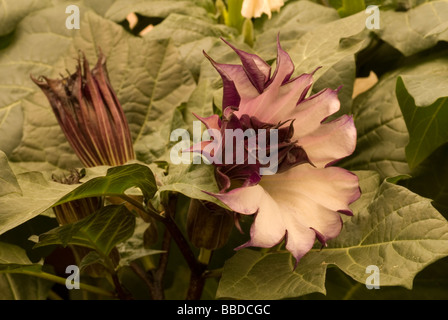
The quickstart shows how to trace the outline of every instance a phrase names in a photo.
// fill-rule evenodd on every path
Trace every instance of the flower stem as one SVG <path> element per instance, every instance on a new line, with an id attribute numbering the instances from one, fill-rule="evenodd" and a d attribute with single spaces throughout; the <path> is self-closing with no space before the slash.
<path id="1" fill-rule="evenodd" d="M 59 284 L 66 285 L 66 279 L 49 273 L 43 272 L 35 272 L 27 270 L 21 270 L 20 272 L 16 272 L 12 271 L 9 273 L 15 273 L 24 274 L 37 277 L 43 279 L 51 281 Z M 88 284 L 80 283 L 80 289 L 88 291 L 97 294 L 110 297 L 115 297 L 114 293 L 111 292 L 98 287 L 93 286 Z"/>
<path id="2" fill-rule="evenodd" d="M 198 267 L 196 270 L 192 270 L 189 287 L 186 300 L 199 300 L 201 297 L 205 283 L 206 279 L 205 275 L 206 273 L 206 269 L 209 263 L 213 251 L 205 248 L 200 248 L 198 259 Z"/>
<path id="3" fill-rule="evenodd" d="M 208 249 L 202 248 L 201 248 L 199 253 L 198 260 L 199 262 L 203 264 L 208 265 L 209 262 L 211 257 L 212 252 L 213 251 Z"/>

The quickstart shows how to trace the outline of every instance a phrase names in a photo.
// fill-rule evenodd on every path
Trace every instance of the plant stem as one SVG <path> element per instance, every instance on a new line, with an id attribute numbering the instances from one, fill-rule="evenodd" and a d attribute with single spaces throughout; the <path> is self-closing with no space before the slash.
<path id="1" fill-rule="evenodd" d="M 164 292 L 163 281 L 168 264 L 169 251 L 171 244 L 171 237 L 172 239 L 171 233 L 166 230 L 164 236 L 162 243 L 162 251 L 166 251 L 160 255 L 159 263 L 157 269 L 151 271 L 153 275 L 154 280 L 155 290 L 153 294 L 153 300 L 164 300 L 165 297 Z"/>
<path id="2" fill-rule="evenodd" d="M 196 270 L 192 270 L 191 272 L 190 283 L 187 294 L 186 300 L 199 300 L 201 297 L 205 283 L 206 278 L 204 276 L 205 271 L 207 266 L 204 264 L 198 264 L 199 266 Z"/>
<path id="3" fill-rule="evenodd" d="M 206 278 L 220 278 L 222 276 L 223 268 L 219 268 L 219 269 L 208 270 L 204 273 L 203 277 Z"/>
<path id="4" fill-rule="evenodd" d="M 201 297 L 205 283 L 206 279 L 205 274 L 207 266 L 211 258 L 212 250 L 201 248 L 198 258 L 198 266 L 196 270 L 192 270 L 189 287 L 186 300 L 199 300 Z"/>
<path id="5" fill-rule="evenodd" d="M 200 248 L 199 256 L 198 257 L 198 261 L 203 264 L 206 265 L 208 265 L 211 258 L 212 252 L 213 251 L 208 249 L 202 248 Z"/>
<path id="6" fill-rule="evenodd" d="M 150 216 L 159 221 L 161 221 L 165 218 L 157 212 L 152 209 L 148 207 L 143 206 L 142 203 L 135 199 L 125 194 L 120 194 L 118 197 L 126 201 L 144 212 L 148 213 Z"/>
<path id="7" fill-rule="evenodd" d="M 37 277 L 43 279 L 51 281 L 59 284 L 66 285 L 66 279 L 49 273 L 43 272 L 36 272 L 25 270 L 21 270 L 20 272 L 16 272 L 12 271 L 8 273 L 14 273 L 25 274 Z M 98 287 L 93 286 L 88 284 L 80 283 L 80 289 L 88 291 L 93 293 L 102 295 L 110 297 L 115 297 L 114 293 L 111 292 Z"/>
<path id="8" fill-rule="evenodd" d="M 47 298 L 51 300 L 63 300 L 57 293 L 52 290 L 51 289 L 48 293 L 48 294 Z"/>
<path id="9" fill-rule="evenodd" d="M 205 281 L 203 274 L 206 268 L 211 253 L 203 252 L 201 259 L 204 259 L 204 263 L 198 262 L 189 244 L 180 230 L 174 220 L 177 202 L 177 194 L 170 194 L 164 204 L 165 212 L 165 216 L 162 215 L 144 206 L 138 201 L 125 195 L 119 195 L 123 200 L 127 201 L 136 207 L 144 211 L 157 220 L 163 223 L 169 233 L 165 235 L 163 246 L 166 247 L 166 252 L 161 256 L 158 269 L 154 272 L 152 272 L 152 286 L 148 286 L 152 292 L 154 299 L 163 298 L 163 290 L 162 281 L 166 268 L 168 256 L 168 252 L 169 244 L 172 238 L 179 248 L 190 269 L 192 274 L 188 296 L 191 299 L 200 299 Z"/>

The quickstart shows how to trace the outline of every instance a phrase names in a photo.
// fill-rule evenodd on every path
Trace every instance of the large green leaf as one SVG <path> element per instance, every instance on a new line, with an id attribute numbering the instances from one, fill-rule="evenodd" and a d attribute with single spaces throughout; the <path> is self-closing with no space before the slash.
<path id="1" fill-rule="evenodd" d="M 13 31 L 22 18 L 31 13 L 35 11 L 43 8 L 50 5 L 50 0 L 10 0 L 2 0 L 0 3 L 0 36 L 5 35 Z"/>
<path id="2" fill-rule="evenodd" d="M 352 110 L 352 98 L 355 78 L 356 76 L 356 67 L 354 55 L 349 55 L 334 65 L 313 84 L 312 94 L 318 93 L 318 92 L 327 88 L 337 89 L 337 88 L 341 87 L 338 93 L 338 97 L 341 104 L 340 110 L 332 116 L 329 120 L 333 119 L 343 114 L 351 114 Z"/>
<path id="3" fill-rule="evenodd" d="M 120 267 L 127 266 L 132 262 L 143 257 L 151 255 L 163 253 L 164 251 L 146 248 L 144 245 L 144 234 L 148 227 L 148 223 L 146 223 L 141 219 L 136 219 L 136 226 L 133 235 L 125 241 L 116 245 L 117 248 L 120 255 L 120 259 L 119 264 Z"/>
<path id="4" fill-rule="evenodd" d="M 128 78 L 128 89 L 124 98 L 124 93 L 118 97 L 123 97 L 123 101 L 128 101 L 128 106 L 124 106 L 130 125 L 133 136 L 135 150 L 139 159 L 146 162 L 154 161 L 166 153 L 169 143 L 170 134 L 173 129 L 173 123 L 177 116 L 177 107 L 186 101 L 195 87 L 194 81 L 189 71 L 184 66 L 178 51 L 171 40 L 146 41 L 145 47 L 148 51 L 136 50 L 145 57 L 152 57 L 140 63 L 131 64 L 137 68 L 142 68 L 137 73 L 139 80 Z"/>
<path id="5" fill-rule="evenodd" d="M 77 245 L 93 249 L 105 256 L 107 256 L 116 245 L 130 238 L 133 234 L 135 226 L 135 216 L 123 205 L 110 205 L 105 207 L 85 218 L 75 223 L 61 226 L 39 236 L 39 241 L 35 246 L 36 248 L 51 245 Z"/>
<path id="6" fill-rule="evenodd" d="M 406 89 L 409 95 L 410 95 L 414 98 L 416 107 L 424 107 L 432 105 L 437 99 L 448 96 L 448 87 L 446 84 L 446 80 L 448 77 L 448 58 L 442 57 L 429 66 L 431 73 L 422 73 L 417 70 L 411 74 L 402 76 L 401 78 Z"/>
<path id="7" fill-rule="evenodd" d="M 356 150 L 351 156 L 343 160 L 339 165 L 355 170 L 374 170 L 380 173 L 382 178 L 403 174 L 407 174 L 409 170 L 405 155 L 405 147 L 409 140 L 405 123 L 395 95 L 395 86 L 397 74 L 394 73 L 383 76 L 373 88 L 355 98 L 353 104 L 352 110 L 358 135 Z"/>
<path id="8" fill-rule="evenodd" d="M 193 164 L 191 165 L 183 164 L 171 165 L 169 169 L 169 174 L 162 179 L 162 184 L 159 188 L 159 192 L 172 191 L 181 193 L 191 198 L 205 200 L 221 204 L 217 199 L 205 193 L 204 191 L 211 192 L 211 193 L 219 191 L 214 174 L 214 168 L 212 165 L 200 164 Z"/>
<path id="9" fill-rule="evenodd" d="M 140 160 L 152 161 L 165 152 L 166 143 L 157 144 L 153 141 L 161 142 L 159 126 L 172 120 L 176 107 L 186 101 L 195 86 L 192 76 L 181 60 L 180 54 L 170 40 L 147 40 L 130 35 L 120 26 L 99 16 L 87 7 L 81 7 L 81 28 L 70 30 L 65 27 L 65 3 L 39 11 L 23 19 L 17 28 L 14 41 L 2 51 L 0 58 L 0 70 L 10 76 L 0 78 L 0 133 L 7 139 L 1 139 L 0 148 L 5 151 L 12 162 L 23 163 L 29 169 L 47 170 L 57 168 L 67 168 L 79 166 L 79 161 L 71 149 L 60 128 L 45 96 L 31 80 L 30 73 L 36 77 L 42 75 L 55 78 L 65 70 L 75 72 L 78 50 L 82 50 L 91 64 L 95 63 L 100 48 L 106 56 L 108 69 L 112 84 L 124 109 L 129 123 L 137 154 Z"/>
<path id="10" fill-rule="evenodd" d="M 409 133 L 410 138 L 409 143 L 406 147 L 406 157 L 411 168 L 415 167 L 431 154 L 435 149 L 448 141 L 448 132 L 446 129 L 448 125 L 448 96 L 439 99 L 429 106 L 419 107 L 415 104 L 415 101 L 406 88 L 401 77 L 397 81 L 396 93 Z"/>
<path id="11" fill-rule="evenodd" d="M 286 5 L 281 8 L 280 12 L 264 23 L 260 29 L 256 29 L 256 42 L 253 48 L 266 60 L 274 59 L 276 55 L 276 47 L 272 45 L 280 32 L 282 42 L 281 43 L 283 48 L 288 51 L 288 49 L 296 44 L 295 42 L 307 33 L 317 29 L 329 23 L 340 19 L 336 10 L 312 3 L 308 1 L 295 1 L 284 4 Z"/>
<path id="12" fill-rule="evenodd" d="M 364 11 L 366 7 L 365 1 L 363 0 L 342 0 L 342 5 L 338 10 L 338 12 L 341 17 L 345 17 L 356 13 L 362 11 Z"/>
<path id="13" fill-rule="evenodd" d="M 196 78 L 199 76 L 199 71 L 201 63 L 206 60 L 202 52 L 208 50 L 215 42 L 219 41 L 219 37 L 227 37 L 234 36 L 237 31 L 224 25 L 211 21 L 206 21 L 195 17 L 178 14 L 170 14 L 163 22 L 155 26 L 153 30 L 143 36 L 147 39 L 166 39 L 171 38 L 178 49 L 186 66 L 192 71 Z"/>
<path id="14" fill-rule="evenodd" d="M 46 281 L 29 275 L 19 274 L 22 272 L 40 272 L 42 267 L 40 264 L 33 264 L 28 258 L 24 249 L 14 245 L 2 242 L 0 242 L 0 300 L 42 300 L 46 299 L 49 291 L 53 284 L 52 282 Z"/>
<path id="15" fill-rule="evenodd" d="M 0 188 L 1 192 L 0 203 L 0 234 L 1 234 L 40 214 L 49 208 L 61 197 L 76 187 L 76 185 L 67 185 L 54 182 L 49 174 L 38 172 L 29 172 L 16 175 L 9 168 L 6 157 L 4 153 L 0 153 L 0 160 L 4 165 L 0 171 Z"/>
<path id="16" fill-rule="evenodd" d="M 380 38 L 394 47 L 407 56 L 411 55 L 436 45 L 438 41 L 448 41 L 448 31 L 446 23 L 448 19 L 448 1 L 443 0 L 439 1 L 433 1 L 424 3 L 406 12 L 386 11 L 381 11 L 381 22 L 380 29 L 376 31 Z"/>
<path id="17" fill-rule="evenodd" d="M 310 299 L 314 300 L 318 299 L 335 300 L 446 300 L 448 297 L 448 258 L 444 258 L 427 267 L 415 277 L 412 290 L 397 286 L 387 287 L 382 287 L 378 290 L 372 289 L 368 289 L 365 284 L 356 281 L 352 279 L 337 268 L 328 268 L 325 285 L 326 289 L 326 295 L 317 293 L 304 296 L 303 299 Z"/>
<path id="18" fill-rule="evenodd" d="M 56 205 L 75 200 L 89 197 L 112 196 L 117 196 L 124 195 L 127 190 L 134 187 L 138 187 L 141 191 L 146 199 L 151 199 L 154 195 L 157 189 L 155 178 L 151 170 L 147 166 L 139 164 L 129 164 L 127 165 L 113 167 L 107 170 L 106 176 L 94 178 L 82 184 L 71 192 L 62 197 L 55 205 Z"/>
<path id="19" fill-rule="evenodd" d="M 13 43 L 1 52 L 0 59 L 0 68 L 3 75 L 0 80 L 0 134 L 7 139 L 1 139 L 0 146 L 11 157 L 15 148 L 21 148 L 24 153 L 17 154 L 17 161 L 39 161 L 45 157 L 45 153 L 50 154 L 50 158 L 63 158 L 66 152 L 62 152 L 58 155 L 52 154 L 53 148 L 65 143 L 57 133 L 56 120 L 44 106 L 46 100 L 44 96 L 39 96 L 35 103 L 29 104 L 27 98 L 31 96 L 37 88 L 30 79 L 29 74 L 46 74 L 50 75 L 56 62 L 61 54 L 66 51 L 70 43 L 70 35 L 69 30 L 60 26 L 65 26 L 65 16 L 63 7 L 58 8 L 51 8 L 39 11 L 39 15 L 29 15 L 21 21 L 16 30 Z M 47 143 L 39 143 L 39 135 L 43 137 L 53 136 L 53 139 L 45 139 Z M 34 130 L 38 121 L 41 130 Z M 41 46 L 42 43 L 51 43 L 52 45 Z M 30 153 L 34 157 L 27 157 Z M 20 156 L 26 154 L 25 158 Z"/>
<path id="20" fill-rule="evenodd" d="M 291 10 L 296 17 L 290 20 L 284 25 L 280 23 L 274 28 L 267 29 L 266 35 L 260 35 L 255 45 L 255 49 L 258 53 L 262 53 L 263 58 L 267 60 L 275 58 L 276 54 L 276 47 L 272 45 L 279 33 L 281 45 L 290 55 L 296 67 L 296 74 L 314 71 L 317 67 L 322 67 L 316 74 L 316 79 L 327 72 L 331 68 L 342 60 L 357 53 L 365 46 L 367 38 L 364 36 L 365 26 L 365 15 L 363 12 L 341 19 L 334 19 L 335 10 L 317 6 L 318 11 L 314 13 L 310 12 L 316 5 L 300 1 L 296 6 L 286 6 L 284 11 Z M 314 16 L 323 10 L 323 16 L 309 26 L 304 27 L 299 24 L 303 23 L 307 21 L 302 22 L 303 16 L 308 13 Z M 292 28 L 292 23 L 298 24 L 296 28 Z M 297 27 L 299 31 L 304 30 L 301 32 L 296 32 Z"/>
<path id="21" fill-rule="evenodd" d="M 106 14 L 106 17 L 117 22 L 124 20 L 129 13 L 138 13 L 144 16 L 151 17 L 165 18 L 171 14 L 175 13 L 204 18 L 204 19 L 209 18 L 208 9 L 212 8 L 211 0 L 194 0 L 190 1 L 184 0 L 151 0 L 147 1 L 135 0 L 117 0 L 109 9 Z"/>
<path id="22" fill-rule="evenodd" d="M 263 25 L 263 32 L 257 36 L 254 48 L 266 60 L 274 59 L 276 55 L 276 47 L 271 45 L 279 34 L 283 50 L 287 50 L 295 64 L 297 73 L 311 72 L 318 67 L 323 67 L 317 72 L 317 77 L 321 76 L 336 64 L 348 56 L 352 56 L 364 47 L 365 36 L 355 38 L 365 30 L 365 16 L 363 12 L 346 18 L 340 19 L 335 9 L 328 8 L 305 1 L 299 1 L 286 5 L 277 16 Z"/>
<path id="23" fill-rule="evenodd" d="M 448 158 L 448 144 L 444 144 L 436 150 L 410 173 L 410 177 L 399 182 L 402 185 L 423 196 L 434 200 L 433 205 L 448 219 L 448 167 L 446 163 Z"/>
<path id="24" fill-rule="evenodd" d="M 104 167 L 86 168 L 86 173 L 82 180 L 84 184 L 63 184 L 53 181 L 51 172 L 26 172 L 15 175 L 10 169 L 5 154 L 0 152 L 0 163 L 4 164 L 0 173 L 0 188 L 1 192 L 0 203 L 0 234 L 12 229 L 44 212 L 57 204 L 87 197 L 110 195 L 120 196 L 133 187 L 138 187 L 145 197 L 151 199 L 156 191 L 155 177 L 147 166 L 139 164 L 132 164 L 110 168 Z"/>
<path id="25" fill-rule="evenodd" d="M 403 111 L 407 109 L 408 115 L 417 110 L 426 111 L 430 110 L 423 107 L 413 107 L 410 100 L 405 103 L 404 99 L 410 99 L 414 97 L 420 101 L 432 101 L 441 97 L 445 93 L 443 85 L 437 86 L 431 78 L 433 74 L 444 74 L 448 64 L 443 50 L 442 52 L 416 59 L 403 67 L 384 74 L 373 88 L 355 98 L 352 109 L 358 134 L 357 146 L 354 154 L 341 162 L 342 166 L 356 170 L 372 169 L 378 171 L 382 178 L 390 177 L 409 173 L 409 166 L 415 166 L 409 162 L 408 145 L 414 139 L 414 147 L 419 136 L 414 136 L 411 140 L 409 136 L 409 118 L 403 118 Z M 398 76 L 408 80 L 409 94 L 402 92 L 398 97 L 396 88 Z M 431 149 L 437 145 L 443 135 L 443 126 L 439 126 L 442 135 L 420 147 Z M 425 119 L 415 117 L 416 123 L 429 124 Z M 429 90 L 429 84 L 433 83 L 434 87 L 430 94 L 425 88 Z M 444 122 L 443 118 L 435 117 L 434 122 Z M 427 139 L 431 140 L 430 130 L 426 134 Z M 424 79 L 428 79 L 428 84 L 423 84 Z M 418 83 L 422 83 L 421 88 L 417 87 Z M 418 154 L 423 158 L 428 155 Z"/>
<path id="26" fill-rule="evenodd" d="M 217 294 L 219 298 L 256 299 L 278 299 L 301 296 L 313 292 L 325 293 L 325 274 L 328 266 L 335 265 L 358 282 L 365 283 L 367 279 L 366 268 L 372 264 L 380 269 L 380 286 L 401 286 L 411 289 L 415 275 L 428 265 L 443 257 L 448 256 L 448 223 L 432 206 L 430 200 L 417 195 L 405 188 L 385 181 L 381 185 L 378 174 L 370 172 L 357 172 L 363 194 L 361 198 L 352 205 L 354 217 L 344 217 L 344 226 L 340 235 L 328 243 L 328 247 L 321 249 L 312 249 L 299 263 L 294 271 L 292 254 L 283 251 L 267 253 L 244 248 L 226 262 Z"/>
<path id="27" fill-rule="evenodd" d="M 350 113 L 352 102 L 353 85 L 356 73 L 355 54 L 363 48 L 366 43 L 365 18 L 362 13 L 344 19 L 340 19 L 336 10 L 306 1 L 290 2 L 276 15 L 272 19 L 265 22 L 262 27 L 262 31 L 258 33 L 254 47 L 255 51 L 267 60 L 273 60 L 276 55 L 275 39 L 279 35 L 282 48 L 289 53 L 296 67 L 296 74 L 309 73 L 320 67 L 315 76 L 315 82 L 312 92 L 316 93 L 321 90 L 327 88 L 335 89 L 341 87 L 339 95 L 341 102 L 341 111 L 335 117 L 346 113 Z"/>
<path id="28" fill-rule="evenodd" d="M 187 123 L 190 133 L 194 135 L 193 126 L 195 121 L 200 121 L 194 115 L 202 117 L 208 117 L 213 115 L 213 100 L 214 94 L 218 89 L 217 85 L 209 79 L 201 77 L 199 80 L 197 87 L 190 97 L 188 101 L 185 105 L 185 122 Z"/>
<path id="29" fill-rule="evenodd" d="M 0 187 L 1 185 L 0 192 L 0 197 L 13 193 L 21 194 L 22 192 L 20 188 L 19 184 L 15 176 L 8 163 L 8 160 L 4 152 L 0 151 Z"/>

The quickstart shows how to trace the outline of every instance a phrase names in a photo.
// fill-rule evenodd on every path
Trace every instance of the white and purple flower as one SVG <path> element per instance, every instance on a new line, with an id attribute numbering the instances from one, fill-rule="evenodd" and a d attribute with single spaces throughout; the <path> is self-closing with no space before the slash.
<path id="1" fill-rule="evenodd" d="M 270 19 L 273 11 L 279 11 L 284 4 L 284 0 L 244 0 L 242 6 L 241 12 L 242 16 L 248 19 L 253 18 L 259 18 L 265 13 Z"/>
<path id="2" fill-rule="evenodd" d="M 278 172 L 272 175 L 261 175 L 259 170 L 262 165 L 258 160 L 254 163 L 216 165 L 216 175 L 221 191 L 212 195 L 224 203 L 237 214 L 256 215 L 250 231 L 250 240 L 238 248 L 252 246 L 267 248 L 275 246 L 285 239 L 287 249 L 292 253 L 297 262 L 313 247 L 316 239 L 324 245 L 340 233 L 342 226 L 341 214 L 352 215 L 349 205 L 361 196 L 357 176 L 346 170 L 332 165 L 339 160 L 352 154 L 355 148 L 357 135 L 352 116 L 344 115 L 332 121 L 325 120 L 340 109 L 338 90 L 326 89 L 316 94 L 306 97 L 311 86 L 314 72 L 293 77 L 294 65 L 289 56 L 278 43 L 278 53 L 275 71 L 271 75 L 271 67 L 258 56 L 238 49 L 229 44 L 241 59 L 242 65 L 222 64 L 218 63 L 206 55 L 221 76 L 223 83 L 223 116 L 214 115 L 207 118 L 198 117 L 209 130 L 223 130 L 227 128 L 254 128 L 278 129 Z M 210 143 L 225 145 L 224 141 L 204 141 L 191 149 L 195 151 L 205 151 Z"/>

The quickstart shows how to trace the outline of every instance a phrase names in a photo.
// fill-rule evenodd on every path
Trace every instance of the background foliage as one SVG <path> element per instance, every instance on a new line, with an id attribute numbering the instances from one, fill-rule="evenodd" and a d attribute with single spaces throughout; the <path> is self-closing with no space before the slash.
<path id="1" fill-rule="evenodd" d="M 135 299 L 146 299 L 151 297 L 129 266 L 147 256 L 146 262 L 158 260 L 161 235 L 143 249 L 145 230 L 161 228 L 161 224 L 134 216 L 126 207 L 113 205 L 89 219 L 68 227 L 58 227 L 50 209 L 55 203 L 91 196 L 121 196 L 129 194 L 129 188 L 139 187 L 156 209 L 170 192 L 179 193 L 176 221 L 183 231 L 189 197 L 215 201 L 200 190 L 217 191 L 210 166 L 203 165 L 169 165 L 170 131 L 179 128 L 191 129 L 194 112 L 206 117 L 220 109 L 222 90 L 219 76 L 202 54 L 203 49 L 219 63 L 237 63 L 237 56 L 218 38 L 225 37 L 241 49 L 258 54 L 272 64 L 276 58 L 276 35 L 296 65 L 296 74 L 313 71 L 319 65 L 312 91 L 343 86 L 339 94 L 342 107 L 338 114 L 353 114 L 358 132 L 357 147 L 353 155 L 338 164 L 357 173 L 363 197 L 352 205 L 354 217 L 345 217 L 342 233 L 322 250 L 317 246 L 308 253 L 294 271 L 292 256 L 280 246 L 271 250 L 244 249 L 234 253 L 233 248 L 246 241 L 248 234 L 234 232 L 227 246 L 214 252 L 209 266 L 219 274 L 207 280 L 202 298 L 269 299 L 299 298 L 304 299 L 448 299 L 448 170 L 448 1 L 393 0 L 375 1 L 337 1 L 290 1 L 270 19 L 265 16 L 255 21 L 253 45 L 246 44 L 239 30 L 225 25 L 212 0 L 107 0 L 70 2 L 59 0 L 1 0 L 0 8 L 0 299 L 44 299 L 60 294 L 73 299 L 92 298 L 88 293 L 65 292 L 51 275 L 65 277 L 64 268 L 72 259 L 64 247 L 75 244 L 96 250 L 84 264 L 103 261 L 116 245 L 122 258 L 116 274 Z M 81 166 L 59 127 L 46 98 L 30 79 L 30 75 L 56 77 L 65 70 L 74 71 L 78 50 L 83 50 L 90 61 L 96 61 L 99 48 L 105 53 L 111 81 L 128 119 L 137 156 L 137 162 L 116 168 L 101 167 L 86 169 L 82 187 L 52 182 L 52 174 Z M 174 245 L 169 260 L 164 289 L 167 299 L 184 299 L 191 271 Z M 78 4 L 81 14 L 80 30 L 65 29 L 66 7 L 70 4 Z M 381 5 L 380 30 L 367 30 L 365 5 Z M 368 265 L 377 265 L 381 272 L 381 290 L 367 290 L 365 284 Z M 110 284 L 82 275 L 82 281 L 111 290 Z M 370 75 L 378 80 L 358 93 L 359 85 Z M 138 19 L 135 26 L 125 19 L 133 12 Z M 153 26 L 151 31 L 141 33 L 149 25 Z M 38 246 L 32 242 L 40 234 Z M 250 218 L 242 226 L 246 231 Z"/>

